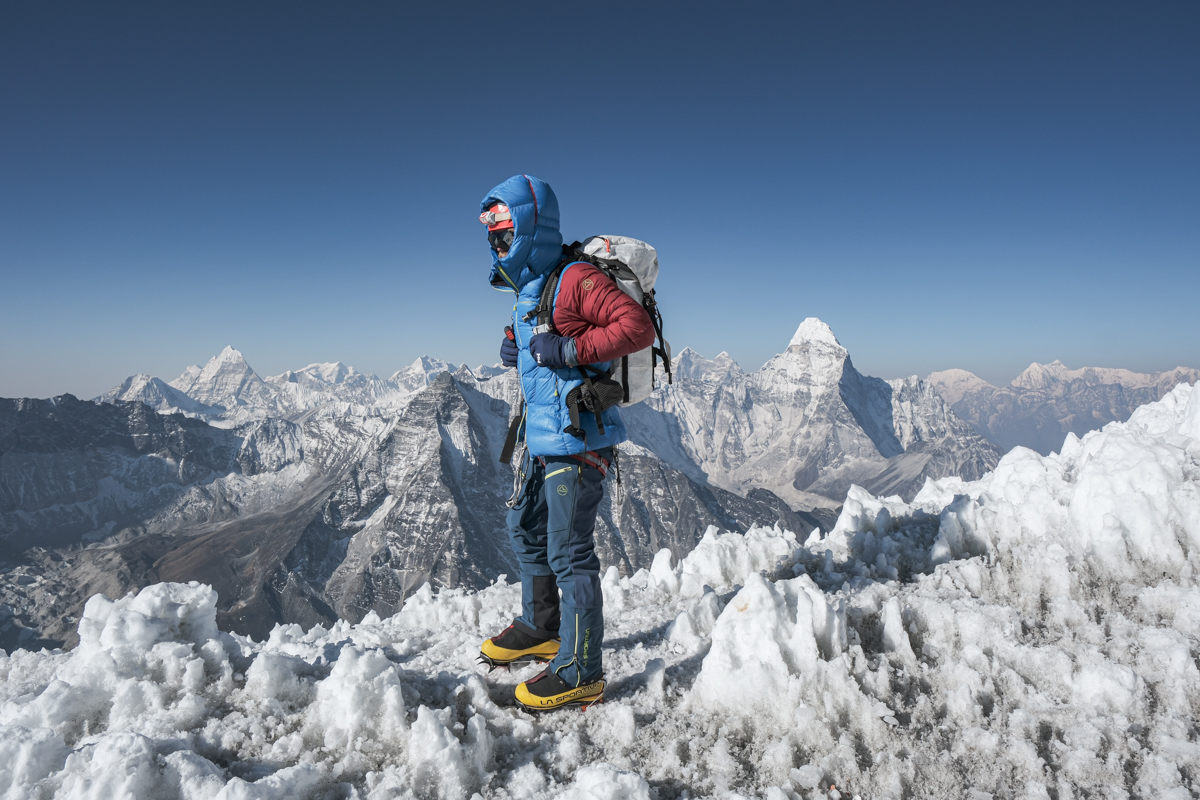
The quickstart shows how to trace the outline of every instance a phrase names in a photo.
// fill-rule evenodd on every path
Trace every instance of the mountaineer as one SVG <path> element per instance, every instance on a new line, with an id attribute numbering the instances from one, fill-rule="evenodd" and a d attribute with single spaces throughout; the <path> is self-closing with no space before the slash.
<path id="1" fill-rule="evenodd" d="M 505 449 L 508 456 L 518 438 L 525 444 L 517 463 L 518 484 L 506 518 L 512 545 L 521 569 L 522 613 L 506 630 L 482 643 L 481 659 L 494 666 L 527 660 L 549 661 L 542 674 L 517 686 L 515 699 L 528 709 L 543 710 L 599 702 L 604 690 L 601 650 L 604 626 L 599 562 L 594 543 L 595 517 L 604 492 L 603 482 L 614 461 L 614 447 L 627 437 L 614 401 L 596 399 L 614 382 L 606 379 L 609 362 L 653 345 L 656 327 L 643 305 L 621 290 L 610 276 L 593 264 L 564 256 L 557 199 L 548 184 L 532 176 L 516 175 L 492 189 L 482 202 L 480 220 L 485 224 L 492 253 L 491 285 L 516 293 L 512 324 L 501 343 L 501 363 L 518 368 L 523 400 Z"/>

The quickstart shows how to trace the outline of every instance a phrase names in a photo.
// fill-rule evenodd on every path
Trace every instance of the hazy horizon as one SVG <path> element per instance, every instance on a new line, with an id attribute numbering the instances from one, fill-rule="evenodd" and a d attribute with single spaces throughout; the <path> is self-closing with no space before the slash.
<path id="1" fill-rule="evenodd" d="M 711 356 L 725 349 L 748 371 L 783 349 L 801 319 L 818 316 L 832 327 L 862 373 L 888 378 L 961 367 L 1002 386 L 1033 362 L 1157 371 L 1200 364 L 1194 307 L 1200 286 L 1200 6 L 1193 4 L 1050 6 L 1031 2 L 996 5 L 690 4 L 686 9 L 618 2 L 603 7 L 417 7 L 215 3 L 191 7 L 132 2 L 114 6 L 67 2 L 0 7 L 0 98 L 8 123 L 0 132 L 0 396 L 97 395 L 140 371 L 168 380 L 233 344 L 262 376 L 332 360 L 386 376 L 423 354 L 470 365 L 494 363 L 512 300 L 488 287 L 489 252 L 476 214 L 487 189 L 516 173 L 536 174 L 555 187 L 567 239 L 617 232 L 649 241 L 660 254 L 659 298 L 670 343 Z M 608 31 L 602 41 L 579 42 L 578 31 Z"/>
<path id="2" fill-rule="evenodd" d="M 387 379 L 424 357 L 447 362 L 457 367 L 465 365 L 472 369 L 482 366 L 499 366 L 498 362 L 471 362 L 445 358 L 436 353 L 423 353 L 412 360 L 394 367 L 381 370 L 364 369 L 343 359 L 334 359 L 330 361 L 309 361 L 303 364 L 295 364 L 279 369 L 260 369 L 252 355 L 233 344 L 227 346 L 241 353 L 247 364 L 263 379 L 321 364 L 341 363 L 361 374 L 372 374 L 381 379 Z M 179 377 L 190 367 L 202 367 L 210 360 L 220 354 L 222 348 L 211 356 L 182 366 L 172 372 L 162 373 L 140 370 L 124 375 L 98 390 L 89 389 L 81 392 L 69 390 L 36 395 L 0 395 L 0 397 L 33 397 L 41 399 L 67 394 L 71 394 L 82 399 L 89 399 L 101 396 L 130 378 L 140 374 L 146 374 L 169 383 Z M 1031 362 L 1010 376 L 1000 378 L 987 376 L 963 367 L 948 367 L 919 374 L 924 379 L 932 373 L 952 369 L 965 369 L 993 385 L 1000 387 L 1008 385 L 1033 364 L 1048 365 L 1058 358 L 1045 361 Z M 889 379 L 908 377 L 908 374 L 877 374 L 861 367 L 850 350 L 849 356 L 859 372 L 874 377 Z M 1063 362 L 1066 368 L 1072 370 L 1095 368 L 1128 369 L 1119 365 L 1097 364 L 1072 364 Z M 762 367 L 765 361 L 749 365 L 729 354 L 745 372 L 753 372 Z M 1178 367 L 1198 369 L 1195 365 L 1179 364 L 1160 370 L 1128 370 L 1132 372 L 1150 373 L 1166 372 Z M 721 352 L 703 353 L 693 348 L 689 348 L 710 361 Z M 675 349 L 676 356 L 689 346 L 684 345 Z M 786 341 L 778 352 L 783 352 L 787 346 Z"/>

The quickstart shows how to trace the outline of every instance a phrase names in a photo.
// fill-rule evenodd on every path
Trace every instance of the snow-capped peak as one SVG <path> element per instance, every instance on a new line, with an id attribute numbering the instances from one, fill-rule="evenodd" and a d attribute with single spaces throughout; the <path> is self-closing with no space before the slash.
<path id="1" fill-rule="evenodd" d="M 356 374 L 354 368 L 346 365 L 339 361 L 331 363 L 317 363 L 311 364 L 298 371 L 331 384 L 339 384 L 345 382 L 347 378 Z"/>
<path id="2" fill-rule="evenodd" d="M 803 346 L 813 343 L 822 343 L 842 348 L 829 326 L 818 318 L 810 317 L 802 322 L 789 343 L 789 347 L 796 346 Z"/>
<path id="3" fill-rule="evenodd" d="M 243 406 L 254 408 L 275 408 L 275 391 L 267 386 L 246 361 L 241 352 L 228 345 L 200 369 L 191 366 L 178 378 L 168 384 L 196 401 L 209 406 L 220 406 L 228 411 Z"/>
<path id="4" fill-rule="evenodd" d="M 209 365 L 216 363 L 245 363 L 245 359 L 242 353 L 228 344 L 217 356 L 210 360 Z"/>
<path id="5" fill-rule="evenodd" d="M 162 413 L 183 413 L 188 415 L 201 417 L 212 412 L 211 408 L 194 400 L 184 393 L 156 378 L 144 373 L 132 376 L 105 394 L 93 399 L 96 403 L 141 402 Z"/>
<path id="6" fill-rule="evenodd" d="M 994 391 L 995 387 L 971 372 L 961 369 L 951 369 L 932 373 L 926 379 L 935 386 L 940 395 L 951 405 L 958 403 L 964 396 L 990 389 Z"/>
<path id="7" fill-rule="evenodd" d="M 722 382 L 732 373 L 741 374 L 741 369 L 728 353 L 723 351 L 711 360 L 705 358 L 690 347 L 684 347 L 673 360 L 672 369 L 674 374 L 682 378 L 706 382 Z"/>
<path id="8" fill-rule="evenodd" d="M 448 362 L 423 355 L 415 360 L 411 365 L 394 373 L 390 380 L 410 391 L 414 391 L 428 385 L 440 374 L 444 372 L 452 373 L 458 368 Z"/>
<path id="9" fill-rule="evenodd" d="M 791 397 L 798 387 L 836 387 L 849 360 L 849 353 L 837 340 L 829 326 L 818 318 L 807 318 L 802 322 L 785 351 L 766 362 L 755 375 L 760 387 L 780 397 Z"/>
<path id="10" fill-rule="evenodd" d="M 228 345 L 216 356 L 207 363 L 197 378 L 197 382 L 209 382 L 221 375 L 241 375 L 254 372 L 243 356 L 241 352 Z"/>
<path id="11" fill-rule="evenodd" d="M 176 380 L 169 382 L 171 386 L 190 395 L 193 389 L 199 385 L 212 383 L 217 376 L 238 373 L 253 372 L 241 352 L 227 345 L 220 353 L 212 358 L 203 367 L 189 366 Z"/>
<path id="12" fill-rule="evenodd" d="M 1124 369 L 1085 367 L 1078 369 L 1069 369 L 1059 359 L 1047 364 L 1033 363 L 1011 382 L 1012 387 L 1029 390 L 1046 389 L 1056 384 L 1082 381 L 1089 385 L 1116 384 L 1132 390 L 1163 384 L 1163 390 L 1167 391 L 1179 382 L 1194 382 L 1200 375 L 1200 370 L 1180 368 L 1167 372 L 1153 373 L 1138 373 Z"/>
<path id="13" fill-rule="evenodd" d="M 742 369 L 725 350 L 721 350 L 714 359 L 710 360 L 688 347 L 684 347 L 671 362 L 671 371 L 680 378 L 705 381 L 709 383 L 721 383 L 731 374 L 741 374 Z"/>
<path id="14" fill-rule="evenodd" d="M 1031 389 L 1044 387 L 1048 384 L 1069 378 L 1070 372 L 1061 361 L 1056 359 L 1049 364 L 1032 363 L 1010 383 L 1013 387 Z"/>

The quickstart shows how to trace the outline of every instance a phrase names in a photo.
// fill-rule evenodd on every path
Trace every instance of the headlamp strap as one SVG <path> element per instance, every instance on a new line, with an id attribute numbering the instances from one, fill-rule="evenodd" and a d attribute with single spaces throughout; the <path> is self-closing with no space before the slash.
<path id="1" fill-rule="evenodd" d="M 500 222 L 513 220 L 511 212 L 506 210 L 502 211 L 497 211 L 489 210 L 481 213 L 479 218 L 481 223 L 490 226 L 494 225 Z"/>

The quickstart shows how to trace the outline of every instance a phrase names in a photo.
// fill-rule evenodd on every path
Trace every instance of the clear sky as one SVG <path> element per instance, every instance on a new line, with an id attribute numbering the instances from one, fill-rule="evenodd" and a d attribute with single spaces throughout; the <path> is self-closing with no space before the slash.
<path id="1" fill-rule="evenodd" d="M 493 363 L 511 302 L 485 283 L 490 260 L 476 205 L 490 187 L 517 172 L 538 175 L 557 189 L 566 237 L 617 232 L 650 241 L 661 253 L 660 302 L 671 343 L 712 356 L 724 349 L 750 370 L 784 348 L 803 317 L 828 321 L 862 372 L 887 378 L 960 366 L 1002 384 L 1034 360 L 1151 371 L 1200 364 L 1200 3 L 1175 3 L 299 3 L 0 3 L 0 396 L 96 395 L 138 371 L 169 379 L 232 344 L 263 376 L 335 359 L 385 376 L 423 354 L 471 364 Z"/>

